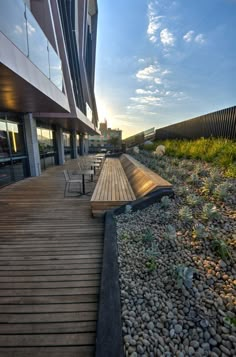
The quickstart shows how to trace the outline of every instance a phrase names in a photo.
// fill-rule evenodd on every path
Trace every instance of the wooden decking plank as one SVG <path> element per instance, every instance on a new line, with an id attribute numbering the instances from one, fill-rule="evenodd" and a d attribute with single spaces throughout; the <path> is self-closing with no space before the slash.
<path id="1" fill-rule="evenodd" d="M 73 346 L 47 347 L 43 347 L 37 346 L 39 347 L 18 347 L 17 350 L 14 347 L 0 348 L 0 356 L 3 357 L 40 357 L 77 357 L 94 356 L 94 352 L 95 348 L 94 346 Z"/>
<path id="2" fill-rule="evenodd" d="M 0 356 L 67 356 L 93 356 L 96 333 L 96 324 L 103 244 L 103 220 L 91 218 L 89 197 L 72 197 L 64 198 L 64 180 L 62 172 L 63 167 L 54 167 L 46 171 L 41 177 L 28 179 L 4 188 L 0 190 L 0 322 Z M 77 164 L 76 159 L 66 163 L 66 167 L 72 170 Z M 94 184 L 87 183 L 93 190 Z"/>
<path id="3" fill-rule="evenodd" d="M 95 333 L 92 332 L 88 333 L 85 332 L 76 334 L 75 333 L 67 334 L 69 333 L 64 334 L 62 340 L 61 334 L 48 334 L 28 335 L 30 334 L 24 335 L 0 335 L 0 346 L 5 347 L 12 347 L 12 345 L 17 346 L 30 346 L 28 347 L 37 346 L 49 346 L 82 345 L 93 345 L 95 337 Z"/>

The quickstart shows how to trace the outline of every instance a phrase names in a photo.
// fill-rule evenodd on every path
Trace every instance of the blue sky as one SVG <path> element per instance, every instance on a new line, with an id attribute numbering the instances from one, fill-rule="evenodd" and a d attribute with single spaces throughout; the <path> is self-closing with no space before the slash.
<path id="1" fill-rule="evenodd" d="M 107 0 L 98 0 L 99 15 L 98 28 L 96 74 L 96 95 L 100 121 L 107 120 L 110 127 L 123 129 L 123 138 L 154 126 L 158 128 L 216 110 L 235 105 L 236 87 L 236 0 L 119 0 L 115 1 Z"/>

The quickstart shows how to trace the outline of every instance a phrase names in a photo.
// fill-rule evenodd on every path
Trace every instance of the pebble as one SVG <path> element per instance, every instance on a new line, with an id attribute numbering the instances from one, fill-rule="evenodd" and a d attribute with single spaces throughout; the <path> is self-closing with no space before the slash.
<path id="1" fill-rule="evenodd" d="M 148 323 L 147 326 L 148 330 L 153 330 L 154 328 L 154 323 L 152 321 Z"/>
<path id="2" fill-rule="evenodd" d="M 186 203 L 186 197 L 193 193 L 197 196 L 201 196 L 202 176 L 200 180 L 198 188 L 187 183 L 185 179 L 194 172 L 195 164 L 191 161 L 192 169 L 187 169 L 188 160 L 180 160 L 182 166 L 174 170 L 170 164 L 171 160 L 167 156 L 161 159 L 163 165 L 159 173 L 165 178 L 170 180 L 174 173 L 176 177 L 174 185 L 178 187 L 179 181 L 186 191 L 184 196 L 177 195 L 167 210 L 160 208 L 160 204 L 156 203 L 148 208 L 117 217 L 118 244 L 123 325 L 122 330 L 124 338 L 125 356 L 130 357 L 153 357 L 158 356 L 169 357 L 173 356 L 182 357 L 188 356 L 203 357 L 231 356 L 236 343 L 236 338 L 231 326 L 224 321 L 224 317 L 234 317 L 233 305 L 234 301 L 234 274 L 233 265 L 222 259 L 211 248 L 211 238 L 217 228 L 217 237 L 224 240 L 231 237 L 236 230 L 236 226 L 232 218 L 234 213 L 231 207 L 236 202 L 232 198 L 234 194 L 230 195 L 230 206 L 226 200 L 223 204 L 216 202 L 213 195 L 210 199 L 220 212 L 222 219 L 206 222 L 201 220 L 201 206 L 191 207 Z M 191 289 L 184 285 L 179 289 L 172 271 L 175 266 L 183 266 L 195 268 Z M 155 248 L 158 253 L 156 272 L 148 273 L 145 267 L 146 261 L 146 250 Z M 186 225 L 178 218 L 178 210 L 185 205 L 189 206 L 194 217 L 191 223 Z M 204 240 L 198 239 L 191 239 L 195 223 L 202 223 L 208 236 Z M 176 236 L 169 241 L 162 236 L 166 233 L 168 223 L 177 231 Z M 149 227 L 152 231 L 153 241 L 144 243 L 142 238 Z M 208 163 L 202 167 L 206 173 L 206 177 L 210 177 Z M 125 234 L 132 239 L 119 240 L 120 233 Z M 149 163 L 149 153 L 144 158 Z M 206 195 L 203 204 L 209 201 Z M 234 187 L 236 181 L 230 178 Z M 228 181 L 222 177 L 220 182 Z M 151 164 L 156 165 L 155 158 Z M 178 172 L 183 173 L 182 177 Z"/>
<path id="3" fill-rule="evenodd" d="M 197 349 L 199 346 L 199 342 L 195 340 L 192 340 L 190 343 L 191 346 L 195 349 Z"/>
<path id="4" fill-rule="evenodd" d="M 217 341 L 215 339 L 211 338 L 209 340 L 210 345 L 215 346 L 217 345 Z"/>
<path id="5" fill-rule="evenodd" d="M 176 324 L 174 327 L 176 333 L 178 334 L 182 332 L 182 326 L 180 324 Z"/>

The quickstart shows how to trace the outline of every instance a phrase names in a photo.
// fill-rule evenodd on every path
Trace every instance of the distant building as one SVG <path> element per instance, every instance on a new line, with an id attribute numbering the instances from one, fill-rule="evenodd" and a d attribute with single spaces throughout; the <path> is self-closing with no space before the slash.
<path id="1" fill-rule="evenodd" d="M 119 150 L 121 149 L 122 139 L 122 130 L 116 129 L 112 129 L 107 127 L 107 121 L 103 122 L 105 123 L 100 123 L 100 125 L 99 129 L 101 133 L 101 135 L 99 135 L 89 136 L 89 151 L 91 152 L 100 151 L 101 149 L 112 150 Z M 113 139 L 116 138 L 118 139 Z"/>

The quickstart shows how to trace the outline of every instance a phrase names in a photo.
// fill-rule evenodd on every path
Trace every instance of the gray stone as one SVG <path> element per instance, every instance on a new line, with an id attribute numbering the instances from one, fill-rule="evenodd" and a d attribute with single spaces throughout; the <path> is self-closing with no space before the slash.
<path id="1" fill-rule="evenodd" d="M 223 345 L 219 345 L 221 346 L 219 347 L 221 351 L 227 355 L 231 356 L 231 354 L 230 350 Z"/>
<path id="2" fill-rule="evenodd" d="M 217 341 L 215 339 L 211 338 L 209 340 L 210 345 L 215 346 L 217 345 Z"/>
<path id="3" fill-rule="evenodd" d="M 199 347 L 199 342 L 195 340 L 193 340 L 190 342 L 190 346 L 191 346 L 196 349 Z"/>
<path id="4" fill-rule="evenodd" d="M 137 351 L 139 354 L 143 354 L 144 352 L 144 350 L 142 346 L 141 345 L 137 345 Z"/>
<path id="5" fill-rule="evenodd" d="M 170 313 L 169 311 L 167 315 L 168 319 L 173 319 L 174 318 L 174 314 L 170 311 Z"/>
<path id="6" fill-rule="evenodd" d="M 148 330 L 153 330 L 154 328 L 154 323 L 152 321 L 148 323 L 147 326 Z"/>
<path id="7" fill-rule="evenodd" d="M 182 332 L 182 326 L 180 324 L 176 324 L 174 327 L 176 333 L 178 334 Z"/>
<path id="8" fill-rule="evenodd" d="M 210 350 L 210 346 L 209 343 L 203 343 L 201 346 L 205 351 Z"/>
<path id="9" fill-rule="evenodd" d="M 190 346 L 188 350 L 189 354 L 189 355 L 193 355 L 195 352 L 194 348 Z"/>

